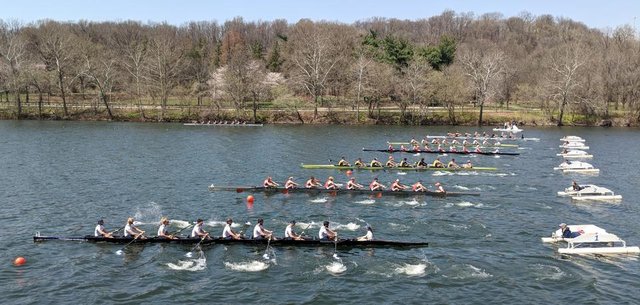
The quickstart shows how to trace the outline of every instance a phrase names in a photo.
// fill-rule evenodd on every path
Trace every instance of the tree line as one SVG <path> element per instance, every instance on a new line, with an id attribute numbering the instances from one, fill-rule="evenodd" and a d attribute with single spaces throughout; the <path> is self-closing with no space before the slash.
<path id="1" fill-rule="evenodd" d="M 609 30 L 594 29 L 573 20 L 546 15 L 536 16 L 526 13 L 507 18 L 497 13 L 480 15 L 445 11 L 440 15 L 418 20 L 373 18 L 349 24 L 303 19 L 292 25 L 284 21 L 247 21 L 237 18 L 221 23 L 213 21 L 193 22 L 178 26 L 163 23 L 119 22 L 61 22 L 46 20 L 25 24 L 18 21 L 0 21 L 0 102 L 12 118 L 95 116 L 118 120 L 126 108 L 131 119 L 164 121 L 178 119 L 207 119 L 229 113 L 256 121 L 265 120 L 260 111 L 293 117 L 302 122 L 333 116 L 335 110 L 347 110 L 349 122 L 378 121 L 391 111 L 401 124 L 427 124 L 440 114 L 449 123 L 456 125 L 472 107 L 478 125 L 483 122 L 484 107 L 537 109 L 545 119 L 558 125 L 616 118 L 627 124 L 640 123 L 640 45 L 634 28 L 628 25 Z"/>

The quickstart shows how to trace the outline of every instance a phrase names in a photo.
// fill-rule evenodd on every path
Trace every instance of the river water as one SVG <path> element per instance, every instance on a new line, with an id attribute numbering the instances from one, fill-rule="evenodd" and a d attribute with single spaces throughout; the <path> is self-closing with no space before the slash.
<path id="1" fill-rule="evenodd" d="M 522 303 L 527 304 L 613 304 L 636 303 L 640 284 L 640 263 L 637 256 L 559 256 L 554 245 L 541 244 L 540 237 L 547 236 L 561 223 L 598 225 L 626 240 L 629 245 L 640 245 L 638 157 L 638 129 L 592 128 L 526 128 L 524 136 L 541 138 L 537 141 L 518 142 L 520 156 L 470 157 L 476 166 L 499 167 L 497 172 L 460 173 L 424 172 L 354 172 L 363 185 L 376 176 L 385 183 L 399 177 L 405 184 L 421 179 L 426 183 L 442 182 L 447 190 L 481 192 L 479 197 L 408 198 L 353 196 L 255 195 L 255 204 L 246 204 L 247 193 L 208 192 L 208 185 L 256 185 L 269 175 L 279 182 L 292 175 L 302 184 L 310 174 L 323 179 L 331 175 L 343 183 L 347 178 L 345 172 L 300 169 L 299 163 L 323 164 L 341 157 L 386 158 L 386 154 L 360 151 L 364 147 L 386 147 L 386 141 L 403 141 L 428 134 L 443 134 L 449 127 L 330 126 L 276 126 L 232 128 L 133 123 L 2 121 L 0 125 L 0 212 L 1 234 L 0 293 L 5 304 L 126 304 L 195 303 L 422 304 Z M 205 219 L 206 229 L 220 236 L 225 218 L 232 217 L 240 224 L 263 217 L 266 227 L 281 237 L 288 220 L 298 220 L 297 230 L 316 235 L 321 222 L 328 219 L 343 238 L 364 235 L 367 222 L 372 225 L 379 239 L 431 242 L 428 248 L 400 249 L 337 249 L 338 259 L 333 259 L 334 248 L 274 248 L 264 260 L 265 247 L 207 245 L 190 258 L 185 255 L 192 247 L 177 245 L 130 245 L 119 255 L 115 253 L 124 246 L 67 241 L 32 242 L 32 235 L 79 236 L 92 233 L 97 220 L 104 217 L 107 229 L 121 228 L 128 216 L 134 216 L 144 231 L 155 232 L 159 218 L 166 215 L 173 219 L 173 229 L 181 228 L 198 218 Z M 599 176 L 568 176 L 552 170 L 559 164 L 559 138 L 570 133 L 584 137 L 594 158 L 591 162 L 602 171 Z M 600 184 L 624 196 L 620 203 L 575 203 L 555 196 L 556 192 L 570 185 L 574 177 L 578 182 Z M 26 257 L 27 263 L 19 268 L 11 264 L 16 256 Z M 456 128 L 471 133 L 475 128 Z M 435 155 L 422 155 L 429 161 Z M 469 158 L 457 157 L 458 163 Z"/>

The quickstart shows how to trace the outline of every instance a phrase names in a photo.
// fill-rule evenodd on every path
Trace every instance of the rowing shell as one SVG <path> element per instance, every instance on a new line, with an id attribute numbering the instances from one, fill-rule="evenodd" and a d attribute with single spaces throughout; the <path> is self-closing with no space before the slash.
<path id="1" fill-rule="evenodd" d="M 314 239 L 297 240 L 283 239 L 271 240 L 269 243 L 267 239 L 244 239 L 238 240 L 216 237 L 211 239 L 205 239 L 199 244 L 206 245 L 220 244 L 225 245 L 233 244 L 254 245 L 266 245 L 268 242 L 270 246 L 298 246 L 315 247 L 319 246 L 366 247 L 428 247 L 428 242 L 411 242 L 384 240 L 359 241 L 355 239 L 340 239 L 336 241 Z M 188 238 L 171 239 L 156 237 L 141 239 L 135 239 L 132 237 L 117 237 L 111 238 L 97 237 L 89 235 L 85 236 L 73 237 L 41 236 L 37 235 L 33 237 L 34 242 L 51 241 L 51 240 L 74 241 L 99 242 L 119 244 L 126 244 L 130 243 L 139 244 L 166 243 L 179 244 L 198 244 L 202 238 Z"/>
<path id="2" fill-rule="evenodd" d="M 281 193 L 285 194 L 294 193 L 304 193 L 314 195 L 320 194 L 339 195 L 345 194 L 370 195 L 377 197 L 384 196 L 424 196 L 445 197 L 468 196 L 479 196 L 481 193 L 471 192 L 444 192 L 426 191 L 422 192 L 408 191 L 398 191 L 384 190 L 374 191 L 366 189 L 357 190 L 341 189 L 332 190 L 328 189 L 312 188 L 300 188 L 286 189 L 282 187 L 272 188 L 257 186 L 219 186 L 209 185 L 209 191 L 234 191 L 238 193 L 247 192 L 263 192 L 269 194 Z"/>
<path id="3" fill-rule="evenodd" d="M 219 127 L 261 127 L 264 125 L 262 124 L 214 124 L 209 124 L 191 123 L 185 123 L 182 125 L 187 126 L 200 126 Z"/>
<path id="4" fill-rule="evenodd" d="M 401 150 L 377 149 L 372 149 L 362 148 L 363 151 L 381 152 L 390 153 L 411 153 L 415 154 L 418 153 L 447 154 L 462 154 L 466 155 L 470 154 L 485 155 L 510 155 L 514 156 L 516 155 L 520 155 L 520 153 L 510 152 L 480 152 L 470 151 L 466 152 L 460 151 L 435 151 L 413 150 L 409 150 L 405 151 Z"/>
<path id="5" fill-rule="evenodd" d="M 498 147 L 513 148 L 517 148 L 520 146 L 516 144 L 504 144 L 500 143 L 502 144 L 495 144 L 481 145 L 481 147 Z M 389 145 L 411 145 L 411 143 L 409 142 L 388 142 Z M 453 146 L 458 147 L 463 147 L 463 145 L 461 144 L 456 144 Z M 474 147 L 477 145 L 469 144 L 466 146 L 470 147 Z M 436 145 L 438 144 L 428 143 L 431 145 Z M 450 143 L 448 144 L 444 144 L 446 145 L 450 145 Z"/>
<path id="6" fill-rule="evenodd" d="M 362 167 L 352 166 L 341 166 L 330 164 L 301 164 L 301 167 L 305 169 L 324 169 L 347 170 L 389 170 L 412 171 L 495 171 L 498 169 L 494 167 L 475 167 L 467 168 L 461 167 L 455 168 L 451 167 L 447 168 L 431 167 L 432 166 L 424 167 L 376 167 L 366 166 Z"/>

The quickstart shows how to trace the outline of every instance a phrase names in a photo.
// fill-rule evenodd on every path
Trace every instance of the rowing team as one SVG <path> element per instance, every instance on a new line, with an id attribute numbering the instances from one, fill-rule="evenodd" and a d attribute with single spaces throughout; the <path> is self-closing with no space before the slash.
<path id="1" fill-rule="evenodd" d="M 305 183 L 304 187 L 308 189 L 315 189 L 322 188 L 330 190 L 340 190 L 341 185 L 335 182 L 333 177 L 329 176 L 324 185 L 314 177 L 312 175 Z M 387 189 L 387 186 L 386 186 L 379 182 L 377 176 L 369 185 L 369 189 L 372 191 L 381 191 Z M 392 191 L 403 191 L 408 190 L 409 186 L 402 184 L 398 178 L 388 188 Z M 364 188 L 364 186 L 357 183 L 355 177 L 351 177 L 346 186 L 346 190 L 360 190 Z M 421 179 L 419 181 L 411 185 L 411 190 L 415 192 L 424 192 L 428 191 L 427 187 L 423 185 Z M 268 188 L 275 188 L 281 186 L 269 176 L 263 181 L 263 187 Z M 284 189 L 293 189 L 298 188 L 299 185 L 293 179 L 293 177 L 289 177 L 284 185 Z M 435 192 L 445 193 L 446 192 L 440 182 L 438 182 L 434 185 L 436 189 Z"/>
<path id="2" fill-rule="evenodd" d="M 473 168 L 473 165 L 469 159 L 467 163 L 460 165 L 456 163 L 455 158 L 453 158 L 446 164 L 441 161 L 438 156 L 431 164 L 428 163 L 422 158 L 418 161 L 412 164 L 407 161 L 407 158 L 403 158 L 400 162 L 396 162 L 393 156 L 390 155 L 387 161 L 385 162 L 384 167 L 394 167 L 417 168 Z M 383 167 L 383 164 L 375 158 L 369 163 L 368 167 Z M 351 164 L 343 157 L 338 161 L 337 166 L 351 166 Z M 360 157 L 354 162 L 354 166 L 359 167 L 367 167 Z"/>
<path id="3" fill-rule="evenodd" d="M 396 151 L 409 152 L 439 152 L 443 153 L 450 152 L 458 152 L 469 153 L 473 152 L 478 153 L 483 153 L 480 144 L 475 145 L 475 148 L 471 151 L 464 145 L 460 151 L 453 143 L 449 148 L 449 150 L 445 150 L 443 147 L 443 144 L 437 144 L 437 146 L 434 150 L 430 148 L 429 144 L 425 144 L 423 149 L 417 142 L 412 144 L 411 148 L 408 148 L 403 145 L 402 144 L 398 150 L 390 143 L 387 149 L 390 152 Z M 500 151 L 497 147 L 493 152 L 496 153 Z"/>
<path id="4" fill-rule="evenodd" d="M 484 146 L 498 146 L 502 144 L 498 141 L 493 141 L 491 142 L 485 139 L 481 142 L 476 139 L 470 142 L 468 138 L 461 141 L 455 138 L 449 140 L 448 142 L 447 138 L 432 138 L 430 142 L 428 138 L 422 139 L 420 143 L 414 138 L 412 138 L 409 143 L 412 146 L 418 146 L 421 144 L 427 147 L 429 144 L 438 145 L 442 145 L 473 146 L 481 145 Z"/>
<path id="5" fill-rule="evenodd" d="M 274 236 L 273 232 L 264 228 L 264 220 L 258 217 L 257 223 L 254 227 L 252 236 L 253 240 L 268 239 L 274 240 L 279 239 Z M 235 240 L 245 239 L 244 234 L 244 229 L 251 224 L 247 222 L 244 227 L 239 233 L 232 229 L 233 220 L 228 218 L 222 233 L 222 239 L 237 239 Z M 157 235 L 158 238 L 174 239 L 180 239 L 176 235 L 185 229 L 191 226 L 190 225 L 174 233 L 169 233 L 168 229 L 170 222 L 167 217 L 162 217 L 158 228 Z M 134 237 L 134 239 L 146 239 L 145 232 L 134 225 L 134 217 L 129 217 L 124 228 L 124 237 Z M 204 231 L 204 221 L 198 218 L 189 237 L 192 238 L 211 239 L 210 232 Z M 336 231 L 329 228 L 329 221 L 324 221 L 318 233 L 319 240 L 337 240 L 337 235 Z M 298 235 L 294 230 L 297 221 L 293 220 L 286 226 L 284 233 L 284 239 L 305 240 L 304 231 Z M 119 230 L 112 232 L 108 232 L 104 226 L 104 220 L 100 219 L 97 224 L 94 231 L 94 236 L 98 237 L 113 238 L 113 234 Z M 373 240 L 373 229 L 367 224 L 367 234 L 356 239 L 359 241 L 364 241 Z"/>
<path id="6" fill-rule="evenodd" d="M 507 133 L 503 132 L 502 131 L 500 135 L 498 135 L 494 133 L 489 134 L 485 132 L 480 133 L 476 131 L 474 134 L 466 133 L 461 133 L 457 132 L 453 133 L 447 133 L 448 138 L 449 137 L 465 137 L 472 138 L 470 137 L 477 138 L 489 138 L 496 139 L 501 138 L 510 139 L 514 139 L 518 138 L 518 136 L 511 132 Z M 524 138 L 524 135 L 521 135 L 520 138 Z M 429 137 L 428 135 L 427 138 Z"/>

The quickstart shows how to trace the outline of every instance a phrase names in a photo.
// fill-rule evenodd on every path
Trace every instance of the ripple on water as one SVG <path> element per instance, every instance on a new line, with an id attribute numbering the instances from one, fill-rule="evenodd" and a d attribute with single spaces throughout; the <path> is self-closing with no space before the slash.
<path id="1" fill-rule="evenodd" d="M 224 262 L 225 267 L 232 270 L 242 272 L 257 272 L 265 270 L 269 268 L 269 264 L 262 262 L 253 260 L 255 261 L 240 263 L 238 263 Z"/>
<path id="2" fill-rule="evenodd" d="M 559 267 L 550 265 L 540 264 L 535 264 L 530 266 L 529 265 L 530 274 L 534 276 L 536 281 L 543 281 L 547 280 L 558 281 L 564 278 L 567 274 Z"/>
<path id="3" fill-rule="evenodd" d="M 331 274 L 336 275 L 341 274 L 347 271 L 347 267 L 345 265 L 340 262 L 333 262 L 325 266 L 325 269 Z"/>
<path id="4" fill-rule="evenodd" d="M 206 258 L 202 257 L 197 259 L 183 260 L 179 260 L 177 264 L 171 263 L 167 263 L 167 266 L 171 269 L 175 270 L 192 271 L 200 271 L 206 269 Z"/>

